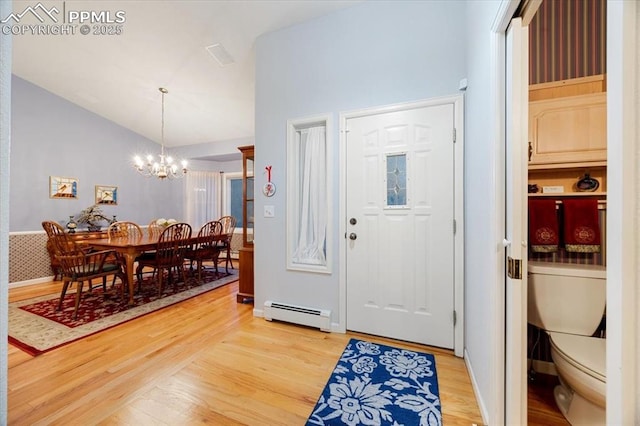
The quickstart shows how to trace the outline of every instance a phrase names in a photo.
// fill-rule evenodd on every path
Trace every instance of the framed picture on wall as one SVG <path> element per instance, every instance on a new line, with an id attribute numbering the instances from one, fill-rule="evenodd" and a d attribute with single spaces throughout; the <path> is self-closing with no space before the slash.
<path id="1" fill-rule="evenodd" d="M 117 186 L 95 185 L 95 204 L 112 205 L 117 205 Z"/>
<path id="2" fill-rule="evenodd" d="M 76 199 L 78 192 L 78 179 L 74 178 L 55 176 L 50 176 L 49 183 L 49 190 L 50 198 L 67 199 Z"/>

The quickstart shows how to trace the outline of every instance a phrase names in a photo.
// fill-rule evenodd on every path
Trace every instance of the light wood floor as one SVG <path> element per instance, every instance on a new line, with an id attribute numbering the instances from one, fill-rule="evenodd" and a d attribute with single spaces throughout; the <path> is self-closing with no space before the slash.
<path id="1" fill-rule="evenodd" d="M 275 322 L 271 323 L 252 316 L 252 305 L 236 303 L 237 283 L 233 283 L 200 296 L 105 331 L 36 357 L 31 356 L 10 345 L 8 357 L 8 425 L 194 425 L 203 424 L 226 425 L 303 425 L 312 409 L 349 338 L 356 337 L 407 348 L 431 352 L 435 355 L 444 425 L 481 425 L 482 421 L 463 360 L 455 357 L 449 351 L 353 333 L 323 333 L 316 329 Z M 9 302 L 46 294 L 58 294 L 60 282 L 10 289 Z M 530 409 L 529 424 L 567 424 L 551 422 L 542 402 L 533 417 Z"/>
<path id="2" fill-rule="evenodd" d="M 557 407 L 554 399 L 553 392 L 554 387 L 558 384 L 558 380 L 556 376 L 537 373 L 535 379 L 528 384 L 528 426 L 570 426 L 569 422 L 566 420 Z"/>

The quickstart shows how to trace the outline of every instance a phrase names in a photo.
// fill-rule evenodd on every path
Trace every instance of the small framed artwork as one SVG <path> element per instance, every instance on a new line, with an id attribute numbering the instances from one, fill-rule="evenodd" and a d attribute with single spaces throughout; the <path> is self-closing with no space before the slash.
<path id="1" fill-rule="evenodd" d="M 95 204 L 112 205 L 117 205 L 117 190 L 117 186 L 95 185 Z"/>
<path id="2" fill-rule="evenodd" d="M 76 199 L 78 192 L 78 179 L 74 178 L 54 176 L 50 176 L 49 183 L 50 191 L 49 189 L 50 198 L 69 199 Z"/>

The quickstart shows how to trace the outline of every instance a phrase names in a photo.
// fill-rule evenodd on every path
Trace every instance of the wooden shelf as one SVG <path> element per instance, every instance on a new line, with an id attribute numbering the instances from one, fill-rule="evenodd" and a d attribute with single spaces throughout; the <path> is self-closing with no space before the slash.
<path id="1" fill-rule="evenodd" d="M 573 167 L 529 170 L 528 175 L 528 185 L 536 184 L 541 192 L 529 194 L 534 196 L 553 197 L 573 197 L 606 196 L 607 190 L 607 183 L 606 174 L 607 170 L 606 165 L 599 167 Z M 581 191 L 577 191 L 577 182 L 587 173 L 599 182 L 599 187 L 595 192 Z M 560 186 L 564 188 L 564 192 L 560 193 L 542 193 L 543 186 Z"/>
<path id="2" fill-rule="evenodd" d="M 566 192 L 562 193 L 528 193 L 529 197 L 547 197 L 551 198 L 570 197 L 606 197 L 606 192 Z"/>
<path id="3" fill-rule="evenodd" d="M 532 171 L 535 170 L 563 169 L 569 170 L 574 169 L 580 170 L 598 168 L 606 168 L 608 162 L 604 161 L 599 161 L 597 162 L 569 163 L 543 164 L 529 164 L 528 169 Z"/>
<path id="4" fill-rule="evenodd" d="M 534 84 L 529 86 L 529 101 L 534 101 L 546 99 L 553 99 L 561 97 L 574 96 L 592 93 L 606 92 L 606 74 L 590 76 L 570 79 L 544 83 Z"/>

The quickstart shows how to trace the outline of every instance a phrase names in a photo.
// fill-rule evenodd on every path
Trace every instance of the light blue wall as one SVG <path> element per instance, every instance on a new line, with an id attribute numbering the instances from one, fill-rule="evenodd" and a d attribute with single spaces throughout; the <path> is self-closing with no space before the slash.
<path id="1" fill-rule="evenodd" d="M 466 44 L 468 85 L 465 101 L 465 298 L 465 347 L 467 359 L 479 391 L 479 404 L 487 424 L 500 424 L 494 417 L 501 407 L 495 397 L 496 371 L 505 367 L 500 361 L 500 354 L 495 353 L 496 339 L 503 338 L 497 331 L 496 317 L 503 311 L 503 297 L 499 291 L 504 285 L 503 273 L 499 274 L 496 266 L 503 253 L 501 242 L 504 229 L 498 229 L 498 219 L 494 211 L 501 205 L 498 178 L 500 168 L 497 162 L 501 151 L 493 105 L 494 94 L 491 82 L 495 77 L 493 72 L 492 51 L 495 36 L 490 32 L 501 1 L 468 1 L 466 19 L 461 20 L 467 28 Z"/>
<path id="2" fill-rule="evenodd" d="M 131 167 L 133 154 L 141 152 L 159 152 L 160 145 L 122 127 L 15 76 L 12 80 L 12 134 L 11 155 L 10 232 L 42 230 L 41 225 L 42 220 L 52 220 L 65 223 L 70 215 L 76 215 L 83 209 L 93 204 L 95 185 L 114 185 L 118 187 L 118 205 L 103 207 L 106 215 L 145 224 L 153 217 L 173 217 L 179 220 L 183 215 L 183 181 L 159 181 L 155 179 L 142 177 Z M 48 186 L 50 175 L 78 178 L 79 182 L 78 199 L 49 199 Z"/>
<path id="3" fill-rule="evenodd" d="M 372 1 L 361 4 L 306 23 L 260 37 L 256 44 L 256 185 L 259 189 L 267 179 L 262 172 L 267 165 L 272 165 L 272 178 L 279 191 L 270 199 L 260 196 L 256 198 L 255 307 L 261 309 L 265 300 L 270 299 L 333 310 L 333 321 L 338 322 L 339 294 L 339 271 L 343 266 L 338 261 L 338 245 L 344 241 L 338 234 L 338 179 L 339 161 L 338 113 L 348 110 L 457 94 L 460 79 L 465 77 L 465 26 L 460 24 L 465 14 L 465 2 L 442 1 L 399 2 Z M 325 113 L 332 113 L 334 120 L 333 132 L 327 136 L 333 147 L 334 157 L 329 159 L 335 172 L 330 181 L 333 197 L 334 217 L 333 271 L 331 275 L 286 271 L 285 205 L 286 120 Z M 265 204 L 275 205 L 275 218 L 264 219 L 261 213 Z"/>
<path id="4" fill-rule="evenodd" d="M 8 404 L 7 398 L 8 392 L 8 303 L 9 251 L 8 247 L 9 235 L 9 206 L 7 201 L 9 197 L 10 187 L 9 165 L 11 130 L 10 124 L 11 116 L 10 100 L 11 96 L 12 37 L 0 37 L 0 425 L 7 424 Z M 8 16 L 12 11 L 12 1 L 0 1 L 0 16 Z"/>

